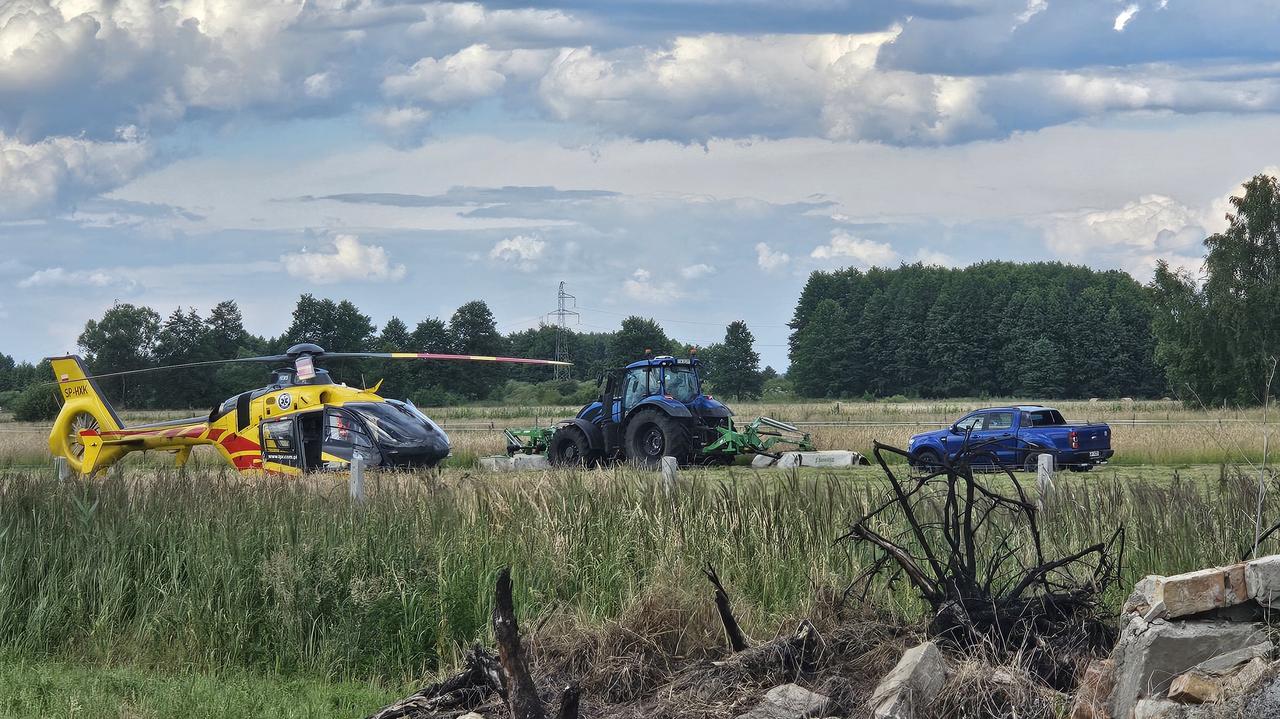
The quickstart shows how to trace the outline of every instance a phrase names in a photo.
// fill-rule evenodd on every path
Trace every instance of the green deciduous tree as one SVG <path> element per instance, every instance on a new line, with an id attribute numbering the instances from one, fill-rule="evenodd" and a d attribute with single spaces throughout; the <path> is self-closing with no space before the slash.
<path id="1" fill-rule="evenodd" d="M 1161 261 L 1151 284 L 1157 310 L 1153 328 L 1158 341 L 1156 356 L 1175 392 L 1188 401 L 1262 403 L 1270 363 L 1280 355 L 1280 230 L 1280 184 L 1275 177 L 1259 175 L 1246 182 L 1244 195 L 1229 199 L 1234 212 L 1227 216 L 1228 229 L 1207 238 L 1203 282 L 1185 272 L 1174 271 Z"/>
<path id="2" fill-rule="evenodd" d="M 669 354 L 673 351 L 674 344 L 655 320 L 636 316 L 631 316 L 624 319 L 619 330 L 611 338 L 608 348 L 608 362 L 611 367 L 622 367 L 630 363 L 644 358 L 646 350 L 651 351 L 655 356 Z"/>
<path id="3" fill-rule="evenodd" d="M 106 311 L 100 320 L 89 320 L 77 341 L 92 372 L 97 374 L 143 368 L 153 366 L 155 342 L 161 325 L 160 316 L 151 308 L 125 303 L 116 303 Z M 146 406 L 153 388 L 144 382 L 122 377 L 114 379 L 107 385 L 101 387 L 104 392 L 116 391 L 116 402 L 125 406 Z"/>

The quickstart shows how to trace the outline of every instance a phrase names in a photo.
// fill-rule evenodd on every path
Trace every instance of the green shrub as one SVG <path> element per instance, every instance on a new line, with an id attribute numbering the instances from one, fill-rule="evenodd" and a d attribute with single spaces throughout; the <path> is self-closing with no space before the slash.
<path id="1" fill-rule="evenodd" d="M 12 407 L 16 420 L 30 422 L 54 420 L 60 410 L 55 387 L 50 384 L 37 384 L 28 387 L 20 393 Z"/>

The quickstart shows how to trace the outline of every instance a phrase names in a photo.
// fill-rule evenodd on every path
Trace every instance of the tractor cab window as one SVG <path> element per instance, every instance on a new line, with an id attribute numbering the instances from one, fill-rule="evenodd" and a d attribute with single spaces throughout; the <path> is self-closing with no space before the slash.
<path id="1" fill-rule="evenodd" d="M 623 406 L 629 409 L 636 405 L 651 393 L 649 387 L 649 379 L 650 369 L 642 367 L 628 370 L 625 376 L 623 390 Z"/>
<path id="2" fill-rule="evenodd" d="M 668 367 L 665 372 L 665 394 L 680 402 L 685 403 L 694 401 L 699 394 L 699 386 L 697 374 L 693 368 L 677 367 Z"/>

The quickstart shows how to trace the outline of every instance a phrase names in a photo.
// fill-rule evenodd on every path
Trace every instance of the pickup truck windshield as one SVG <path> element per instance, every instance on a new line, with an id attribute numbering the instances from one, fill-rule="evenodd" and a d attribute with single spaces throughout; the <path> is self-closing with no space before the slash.
<path id="1" fill-rule="evenodd" d="M 1055 410 L 1048 409 L 1026 412 L 1027 420 L 1027 424 L 1033 427 L 1056 426 L 1067 424 L 1065 420 L 1059 411 Z"/>

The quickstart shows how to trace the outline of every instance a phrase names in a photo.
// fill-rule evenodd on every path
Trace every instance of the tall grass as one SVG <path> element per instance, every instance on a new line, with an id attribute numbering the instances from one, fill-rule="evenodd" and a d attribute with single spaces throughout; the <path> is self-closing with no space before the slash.
<path id="1" fill-rule="evenodd" d="M 467 473 L 374 475 L 366 503 L 352 505 L 342 479 L 250 480 L 207 469 L 180 473 L 142 469 L 88 483 L 59 483 L 49 472 L 11 471 L 0 474 L 0 652 L 26 657 L 246 668 L 402 683 L 453 662 L 460 647 L 485 636 L 493 575 L 503 564 L 515 567 L 518 606 L 529 616 L 567 612 L 589 623 L 610 620 L 655 591 L 706 593 L 698 568 L 711 561 L 729 585 L 748 631 L 769 636 L 783 620 L 803 615 L 816 595 L 841 588 L 869 558 L 863 549 L 832 541 L 881 494 L 882 487 L 870 474 L 759 474 L 741 471 L 688 472 L 674 496 L 666 494 L 653 474 L 629 469 L 479 477 Z M 1223 482 L 1107 479 L 1063 477 L 1057 502 L 1045 518 L 1045 535 L 1055 551 L 1103 540 L 1119 521 L 1129 527 L 1128 579 L 1230 561 L 1252 531 L 1248 484 L 1226 476 Z M 901 594 L 877 594 L 909 612 L 913 604 Z"/>

